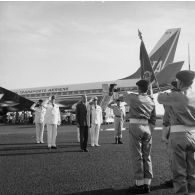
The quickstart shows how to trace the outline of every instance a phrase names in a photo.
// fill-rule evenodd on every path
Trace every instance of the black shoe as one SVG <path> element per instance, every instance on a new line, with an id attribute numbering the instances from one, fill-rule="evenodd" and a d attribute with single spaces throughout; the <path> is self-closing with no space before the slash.
<path id="1" fill-rule="evenodd" d="M 169 181 L 165 181 L 164 184 L 165 186 L 169 188 L 173 188 L 173 180 L 167 180 Z"/>
<path id="2" fill-rule="evenodd" d="M 89 152 L 89 150 L 88 149 L 84 149 L 84 152 Z"/>
<path id="3" fill-rule="evenodd" d="M 122 143 L 121 138 L 118 139 L 118 144 L 123 144 L 123 141 Z"/>
<path id="4" fill-rule="evenodd" d="M 81 148 L 80 152 L 84 152 L 83 148 L 82 150 Z"/>
<path id="5" fill-rule="evenodd" d="M 51 146 L 51 149 L 57 149 L 57 147 L 55 146 Z"/>
<path id="6" fill-rule="evenodd" d="M 145 193 L 144 189 L 144 185 L 139 186 L 135 185 L 131 187 L 129 187 L 128 192 L 132 194 L 144 194 Z"/>
<path id="7" fill-rule="evenodd" d="M 115 144 L 118 144 L 118 138 L 115 138 Z"/>
<path id="8" fill-rule="evenodd" d="M 146 184 L 144 184 L 144 193 L 150 193 L 150 186 Z"/>

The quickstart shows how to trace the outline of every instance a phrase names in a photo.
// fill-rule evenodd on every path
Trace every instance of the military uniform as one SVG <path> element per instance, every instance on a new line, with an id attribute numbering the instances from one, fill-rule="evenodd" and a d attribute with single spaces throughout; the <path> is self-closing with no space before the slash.
<path id="1" fill-rule="evenodd" d="M 113 109 L 114 117 L 114 123 L 115 135 L 115 139 L 116 143 L 122 144 L 122 140 L 121 142 L 122 136 L 122 130 L 125 117 L 125 109 L 124 105 L 121 105 L 120 102 L 117 106 L 115 103 L 114 105 L 112 101 L 108 106 L 109 108 Z M 117 98 L 117 102 L 119 102 L 122 100 L 118 99 Z"/>
<path id="2" fill-rule="evenodd" d="M 91 106 L 90 113 L 91 121 L 90 119 L 91 125 L 90 131 L 91 139 L 91 146 L 100 146 L 98 142 L 99 141 L 99 137 L 100 125 L 101 125 L 103 121 L 102 114 L 102 110 L 100 106 L 95 104 Z M 93 101 L 97 101 L 98 100 L 96 96 Z"/>
<path id="3" fill-rule="evenodd" d="M 145 193 L 149 192 L 149 188 L 151 181 L 153 177 L 152 165 L 150 153 L 151 153 L 152 137 L 152 131 L 155 124 L 156 118 L 155 105 L 153 100 L 148 96 L 146 92 L 142 93 L 136 94 L 131 93 L 124 96 L 124 99 L 130 108 L 129 113 L 130 118 L 129 129 L 131 159 L 133 167 L 134 177 L 136 185 L 130 189 L 130 193 Z M 136 83 L 138 87 L 143 87 L 148 90 L 148 82 L 144 80 L 141 80 Z"/>
<path id="4" fill-rule="evenodd" d="M 172 152 L 172 168 L 174 189 L 175 193 L 183 195 L 186 194 L 195 194 L 195 92 L 194 85 L 193 81 L 195 76 L 195 72 L 191 71 L 181 71 L 175 76 L 178 80 L 178 84 L 180 91 L 174 91 L 170 93 L 160 93 L 158 96 L 158 102 L 167 106 L 171 106 L 172 112 L 170 113 L 171 127 L 170 139 Z"/>
<path id="5" fill-rule="evenodd" d="M 44 117 L 46 112 L 46 108 L 45 107 L 41 105 L 43 101 L 41 100 L 39 100 L 39 106 L 37 106 L 37 103 L 34 103 L 31 107 L 31 109 L 35 111 L 35 118 L 34 120 L 36 128 L 36 142 L 39 143 L 44 143 L 43 141 L 44 125 Z"/>
<path id="6" fill-rule="evenodd" d="M 60 125 L 61 121 L 61 119 L 60 115 L 59 106 L 57 104 L 53 103 L 46 101 L 44 105 L 46 108 L 46 112 L 44 121 L 47 126 L 47 134 L 48 148 L 57 148 L 56 145 L 57 129 L 57 125 Z M 51 99 L 55 99 L 55 96 L 52 96 Z"/>

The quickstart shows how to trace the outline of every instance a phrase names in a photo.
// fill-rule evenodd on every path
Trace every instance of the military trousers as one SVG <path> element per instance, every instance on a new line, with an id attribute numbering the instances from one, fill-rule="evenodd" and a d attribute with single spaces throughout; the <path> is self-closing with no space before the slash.
<path id="1" fill-rule="evenodd" d="M 35 123 L 36 129 L 36 142 L 38 143 L 42 142 L 40 143 L 43 143 L 43 139 L 44 127 L 44 123 Z"/>
<path id="2" fill-rule="evenodd" d="M 131 158 L 132 166 L 134 174 L 134 179 L 136 180 L 151 179 L 153 178 L 152 163 L 151 158 L 151 154 L 152 138 L 151 131 L 148 124 L 142 124 L 130 123 L 129 126 L 130 147 Z"/>
<path id="3" fill-rule="evenodd" d="M 115 116 L 114 119 L 114 124 L 115 134 L 115 138 L 122 138 L 122 132 L 123 124 L 124 122 L 122 118 L 118 117 Z"/>
<path id="4" fill-rule="evenodd" d="M 56 142 L 57 132 L 57 124 L 47 124 L 47 133 L 48 143 L 48 147 L 55 146 L 56 146 Z"/>
<path id="5" fill-rule="evenodd" d="M 195 132 L 192 133 L 188 132 L 175 132 L 170 134 L 170 139 L 172 151 L 172 170 L 173 176 L 174 192 L 177 194 L 185 195 L 186 194 L 195 194 Z"/>
<path id="6" fill-rule="evenodd" d="M 92 124 L 90 130 L 91 140 L 91 144 L 92 146 L 97 145 L 98 145 L 99 138 L 100 124 Z"/>

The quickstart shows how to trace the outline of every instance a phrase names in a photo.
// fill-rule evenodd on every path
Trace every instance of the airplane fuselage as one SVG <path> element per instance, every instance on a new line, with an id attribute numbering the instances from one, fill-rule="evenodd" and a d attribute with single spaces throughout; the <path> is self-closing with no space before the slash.
<path id="1" fill-rule="evenodd" d="M 82 95 L 86 94 L 90 100 L 93 96 L 102 97 L 103 93 L 103 85 L 108 85 L 108 86 L 113 83 L 117 84 L 117 88 L 120 88 L 121 91 L 131 90 L 135 88 L 136 87 L 136 83 L 138 79 L 128 79 L 126 80 L 120 80 L 101 82 L 86 83 L 80 84 L 61 85 L 59 86 L 42 87 L 34 88 L 29 88 L 14 90 L 12 91 L 19 95 L 31 100 L 34 102 L 38 101 L 40 99 L 46 99 L 51 96 L 54 95 L 56 96 L 56 100 L 57 102 L 65 107 L 69 107 L 80 100 Z"/>

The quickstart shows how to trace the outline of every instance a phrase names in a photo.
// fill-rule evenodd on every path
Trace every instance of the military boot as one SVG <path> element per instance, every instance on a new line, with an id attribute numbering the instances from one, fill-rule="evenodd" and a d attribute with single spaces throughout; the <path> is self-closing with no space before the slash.
<path id="1" fill-rule="evenodd" d="M 121 138 L 118 138 L 118 144 L 123 144 L 123 141 L 122 143 Z"/>

